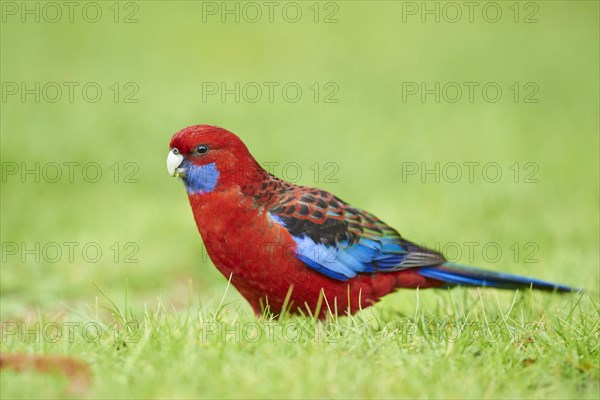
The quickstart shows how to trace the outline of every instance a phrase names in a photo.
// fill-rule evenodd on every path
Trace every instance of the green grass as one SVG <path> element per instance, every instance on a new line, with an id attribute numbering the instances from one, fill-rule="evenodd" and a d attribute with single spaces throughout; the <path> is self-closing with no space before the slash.
<path id="1" fill-rule="evenodd" d="M 112 23 L 111 2 L 101 4 L 107 18 L 97 22 L 24 23 L 10 18 L 0 26 L 1 82 L 98 82 L 105 92 L 101 101 L 22 102 L 15 96 L 0 103 L 1 158 L 3 163 L 98 163 L 104 175 L 94 184 L 77 176 L 72 184 L 65 178 L 56 183 L 9 176 L 1 181 L 1 241 L 0 318 L 2 325 L 1 352 L 70 355 L 91 364 L 92 384 L 82 398 L 169 397 L 278 398 L 282 397 L 597 398 L 599 391 L 599 166 L 599 3 L 588 1 L 539 2 L 538 24 L 514 24 L 508 3 L 501 3 L 506 17 L 499 22 L 420 23 L 418 17 L 402 24 L 402 2 L 339 2 L 338 24 L 314 24 L 309 18 L 297 23 L 203 23 L 201 2 L 139 1 L 138 24 Z M 453 261 L 559 282 L 588 290 L 586 294 L 560 295 L 488 290 L 400 291 L 360 314 L 318 323 L 307 317 L 288 317 L 280 321 L 256 318 L 243 300 L 212 265 L 203 248 L 181 184 L 166 175 L 165 160 L 169 137 L 182 127 L 197 123 L 218 124 L 240 135 L 260 162 L 298 163 L 303 171 L 299 183 L 328 189 L 356 206 L 369 210 L 415 242 L 446 249 Z M 305 91 L 301 102 L 202 101 L 202 82 L 297 82 Z M 474 82 L 497 82 L 505 92 L 499 103 L 402 100 L 402 82 Z M 473 183 L 401 177 L 405 163 L 498 163 L 503 175 L 497 183 L 488 182 L 477 173 Z M 1 372 L 1 398 L 63 398 L 68 381 L 59 374 Z M 7 254 L 5 244 L 32 246 L 66 242 L 80 243 L 72 260 L 63 245 L 60 260 Z M 103 331 L 99 338 L 87 341 L 77 329 L 74 338 L 51 341 L 52 324 L 88 324 Z M 309 88 L 314 82 L 338 84 L 337 103 L 314 102 Z M 538 103 L 513 102 L 512 83 L 536 82 Z M 112 83 L 136 83 L 138 103 L 113 102 Z M 80 254 L 81 247 L 96 242 L 103 254 L 96 263 Z M 137 166 L 134 183 L 123 183 L 128 161 Z M 326 162 L 336 166 L 335 181 L 324 181 Z M 485 245 L 502 249 L 497 259 L 481 251 Z M 235 334 L 236 329 L 259 330 L 260 338 Z M 523 181 L 533 164 L 537 183 Z M 36 334 L 35 323 L 49 327 L 46 335 Z M 119 163 L 119 183 L 114 183 L 114 163 Z M 301 4 L 307 16 L 312 2 Z M 310 167 L 319 162 L 319 178 Z M 23 326 L 33 332 L 22 339 Z M 20 332 L 8 334 L 16 322 Z M 514 163 L 521 174 L 514 180 Z"/>
<path id="2" fill-rule="evenodd" d="M 402 306 L 387 310 L 371 309 L 354 317 L 332 318 L 322 323 L 307 317 L 263 318 L 258 320 L 237 302 L 201 306 L 193 297 L 183 309 L 159 300 L 141 309 L 128 311 L 106 299 L 99 301 L 110 309 L 110 315 L 101 306 L 80 317 L 72 338 L 63 337 L 55 342 L 24 340 L 13 334 L 3 350 L 74 355 L 92 364 L 93 382 L 86 398 L 186 398 L 190 397 L 315 398 L 379 398 L 416 397 L 513 398 L 520 397 L 543 398 L 594 398 L 598 390 L 598 306 L 589 295 L 557 296 L 523 293 L 510 295 L 488 292 L 455 290 L 428 294 L 414 292 Z M 3 372 L 3 390 L 7 397 L 39 397 L 42 384 L 45 398 L 59 398 L 64 395 L 67 382 L 59 375 L 53 377 Z M 84 332 L 83 327 L 91 324 L 102 328 L 101 336 Z M 48 322 L 39 317 L 41 326 Z"/>

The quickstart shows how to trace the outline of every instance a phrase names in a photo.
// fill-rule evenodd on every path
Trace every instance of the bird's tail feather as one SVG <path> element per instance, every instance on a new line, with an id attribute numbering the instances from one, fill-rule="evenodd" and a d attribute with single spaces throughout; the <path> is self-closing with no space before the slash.
<path id="1" fill-rule="evenodd" d="M 505 289 L 517 289 L 521 288 L 525 289 L 532 288 L 540 290 L 562 292 L 575 292 L 581 290 L 576 288 L 544 281 L 537 279 L 510 274 L 484 270 L 451 263 L 447 263 L 434 267 L 424 267 L 419 269 L 418 273 L 424 277 L 434 279 L 448 283 L 451 286 L 472 286 L 491 287 Z"/>

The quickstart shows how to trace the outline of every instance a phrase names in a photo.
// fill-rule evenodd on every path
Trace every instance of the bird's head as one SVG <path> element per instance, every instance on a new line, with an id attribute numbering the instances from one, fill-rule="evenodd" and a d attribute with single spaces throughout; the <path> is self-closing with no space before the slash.
<path id="1" fill-rule="evenodd" d="M 201 194 L 219 190 L 225 190 L 235 185 L 242 186 L 250 181 L 262 170 L 238 136 L 222 128 L 208 125 L 194 125 L 177 132 L 170 141 L 170 149 L 167 159 L 167 170 L 170 175 L 182 178 L 189 194 Z"/>

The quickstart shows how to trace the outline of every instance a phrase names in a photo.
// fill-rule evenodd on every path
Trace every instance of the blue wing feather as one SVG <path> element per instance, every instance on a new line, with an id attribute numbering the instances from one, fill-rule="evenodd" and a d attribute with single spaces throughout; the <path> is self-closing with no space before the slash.
<path id="1" fill-rule="evenodd" d="M 388 272 L 410 267 L 439 265 L 445 261 L 441 254 L 421 247 L 404 239 L 393 229 L 369 213 L 353 208 L 327 192 L 319 191 L 312 191 L 308 194 L 304 193 L 285 200 L 285 206 L 273 207 L 268 213 L 272 221 L 282 226 L 290 233 L 297 245 L 296 257 L 308 267 L 325 275 L 338 280 L 346 280 L 354 277 L 360 273 Z M 415 254 L 419 254 L 420 259 L 410 258 Z M 321 207 L 327 203 L 326 213 Z M 318 201 L 319 196 L 327 201 Z"/>

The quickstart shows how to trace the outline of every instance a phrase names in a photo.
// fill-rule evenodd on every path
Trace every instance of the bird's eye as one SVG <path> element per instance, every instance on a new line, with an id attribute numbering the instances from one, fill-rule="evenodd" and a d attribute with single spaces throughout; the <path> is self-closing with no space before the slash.
<path id="1" fill-rule="evenodd" d="M 196 147 L 195 150 L 196 153 L 202 155 L 207 153 L 209 149 L 208 148 L 206 145 L 200 145 Z"/>

